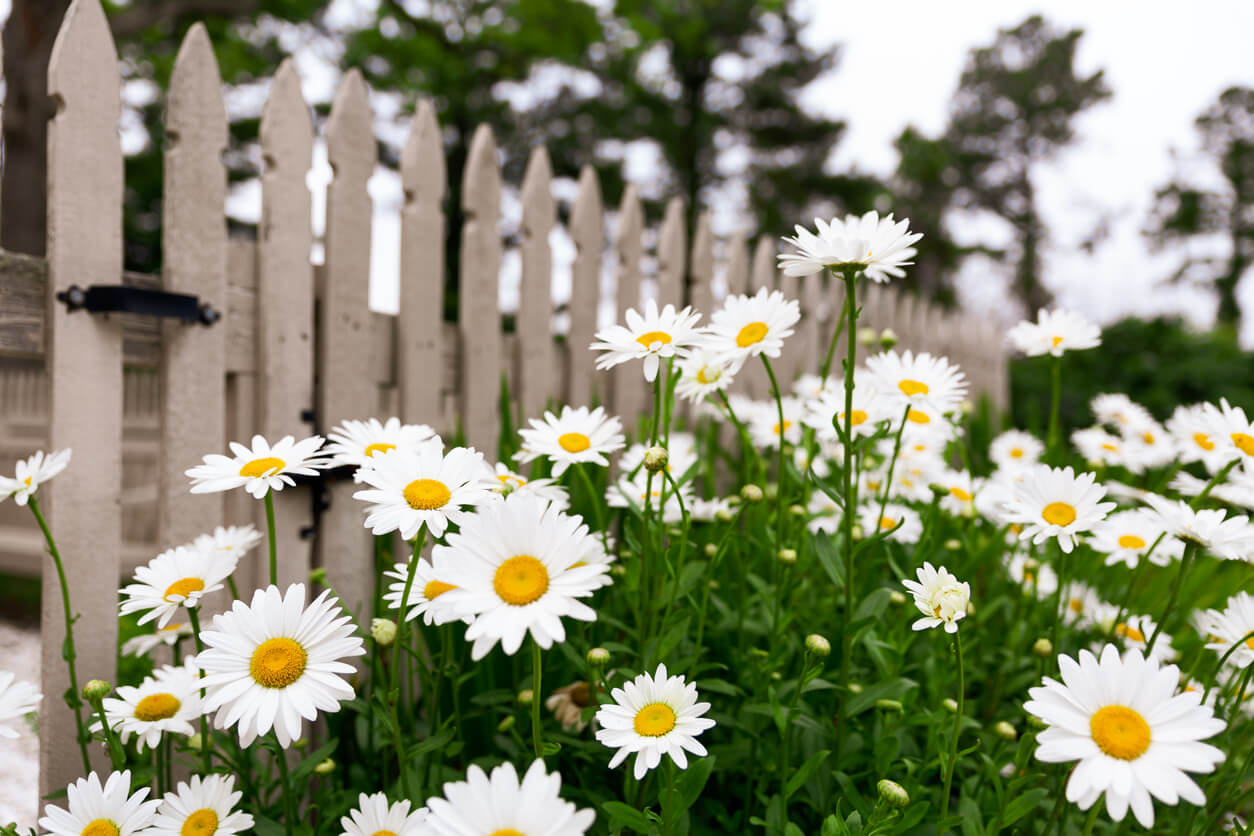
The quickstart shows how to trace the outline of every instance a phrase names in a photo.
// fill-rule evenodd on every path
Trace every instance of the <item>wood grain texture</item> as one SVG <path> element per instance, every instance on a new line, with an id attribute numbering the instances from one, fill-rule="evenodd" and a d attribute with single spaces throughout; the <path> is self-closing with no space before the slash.
<path id="1" fill-rule="evenodd" d="M 692 283 L 690 305 L 703 316 L 699 324 L 707 324 L 714 309 L 714 238 L 708 211 L 702 211 L 698 217 L 697 224 L 693 239 L 689 270 Z"/>
<path id="2" fill-rule="evenodd" d="M 565 393 L 565 402 L 574 405 L 592 404 L 594 396 L 603 401 L 608 390 L 605 377 L 595 371 L 595 357 L 589 348 L 596 331 L 605 238 L 603 202 L 598 179 L 593 166 L 585 165 L 581 170 L 576 197 L 570 215 L 569 232 L 575 247 L 575 255 L 571 270 L 572 282 L 569 310 L 570 321 L 567 339 L 568 361 L 568 387 Z"/>
<path id="3" fill-rule="evenodd" d="M 640 306 L 643 212 L 638 192 L 634 184 L 628 184 L 620 203 L 615 243 L 617 288 L 615 321 L 622 324 L 625 311 Z M 610 370 L 612 385 L 612 408 L 629 430 L 635 426 L 642 411 L 646 409 L 646 391 L 639 363 L 623 363 Z"/>
<path id="4" fill-rule="evenodd" d="M 516 328 L 518 351 L 515 356 L 516 366 L 512 379 L 517 382 L 517 391 L 513 393 L 524 417 L 540 417 L 548 399 L 557 397 L 552 328 L 552 256 L 549 236 L 556 222 L 556 203 L 552 194 L 552 171 L 547 151 L 541 146 L 532 150 L 521 186 L 522 215 L 521 224 L 521 274 Z"/>
<path id="5" fill-rule="evenodd" d="M 658 248 L 657 301 L 659 310 L 669 303 L 678 309 L 684 306 L 684 279 L 687 262 L 686 237 L 684 226 L 684 204 L 681 198 L 673 197 L 667 203 L 659 233 Z"/>

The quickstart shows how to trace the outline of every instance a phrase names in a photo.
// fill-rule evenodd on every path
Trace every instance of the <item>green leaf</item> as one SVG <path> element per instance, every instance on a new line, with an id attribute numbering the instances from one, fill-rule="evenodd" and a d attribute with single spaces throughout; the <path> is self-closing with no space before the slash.
<path id="1" fill-rule="evenodd" d="M 788 780 L 784 789 L 784 799 L 789 799 L 803 785 L 830 754 L 830 750 L 820 750 L 807 759 Z"/>
<path id="2" fill-rule="evenodd" d="M 1003 827 L 1008 827 L 1021 818 L 1036 809 L 1049 794 L 1049 789 L 1037 788 L 1024 793 L 1014 798 L 1006 807 L 1001 820 Z"/>
<path id="3" fill-rule="evenodd" d="M 338 747 L 338 738 L 333 738 L 302 760 L 298 766 L 292 771 L 292 782 L 299 782 L 306 779 L 317 765 L 328 758 Z"/>
<path id="4" fill-rule="evenodd" d="M 676 783 L 680 802 L 682 806 L 679 810 L 686 810 L 692 807 L 701 794 L 712 772 L 716 760 L 714 756 L 707 756 L 698 759 L 694 762 L 681 774 Z"/>
<path id="5" fill-rule="evenodd" d="M 918 686 L 914 681 L 901 677 L 884 681 L 865 687 L 861 693 L 854 696 L 848 702 L 845 713 L 850 717 L 855 716 L 873 707 L 877 700 L 886 698 L 900 700 L 909 691 Z"/>
<path id="6" fill-rule="evenodd" d="M 412 759 L 424 753 L 445 747 L 453 737 L 455 732 L 451 727 L 433 736 L 431 736 L 414 746 L 409 748 L 406 753 L 407 759 Z"/>
<path id="7" fill-rule="evenodd" d="M 561 744 L 553 741 L 543 742 L 542 749 L 543 757 L 549 757 L 557 754 L 562 748 Z"/>
<path id="8" fill-rule="evenodd" d="M 837 588 L 844 589 L 844 565 L 836 545 L 835 538 L 829 537 L 815 537 L 813 541 L 815 545 L 815 552 L 820 564 Z"/>
<path id="9" fill-rule="evenodd" d="M 621 802 L 615 801 L 609 801 L 602 804 L 602 808 L 614 823 L 638 833 L 648 834 L 650 829 L 649 819 L 641 812 Z"/>

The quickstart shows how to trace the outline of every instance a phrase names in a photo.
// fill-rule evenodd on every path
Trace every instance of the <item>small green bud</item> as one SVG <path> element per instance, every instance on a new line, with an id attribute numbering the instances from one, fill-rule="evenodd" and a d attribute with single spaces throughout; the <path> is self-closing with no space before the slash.
<path id="1" fill-rule="evenodd" d="M 942 700 L 942 706 L 948 713 L 956 713 L 958 709 L 957 702 L 951 698 L 946 698 Z"/>
<path id="2" fill-rule="evenodd" d="M 765 659 L 769 656 L 769 652 L 762 648 L 755 647 L 749 649 L 749 654 L 756 657 Z"/>
<path id="3" fill-rule="evenodd" d="M 753 504 L 761 502 L 764 495 L 762 490 L 759 486 L 752 484 L 744 486 L 741 490 L 740 494 L 743 500 L 748 503 Z"/>
<path id="4" fill-rule="evenodd" d="M 195 732 L 187 738 L 187 744 L 190 749 L 198 752 L 202 750 L 203 743 L 203 739 L 199 732 Z"/>
<path id="5" fill-rule="evenodd" d="M 1052 642 L 1047 638 L 1042 637 L 1036 640 L 1033 645 L 1032 650 L 1035 655 L 1044 658 L 1052 657 L 1054 653 L 1054 648 Z"/>
<path id="6" fill-rule="evenodd" d="M 109 682 L 99 679 L 92 679 L 86 683 L 82 691 L 82 697 L 93 704 L 107 697 L 113 691 L 113 686 Z"/>
<path id="7" fill-rule="evenodd" d="M 831 649 L 830 641 L 820 634 L 809 634 L 805 640 L 805 646 L 808 651 L 817 657 L 824 658 L 830 655 Z"/>
<path id="8" fill-rule="evenodd" d="M 716 512 L 715 517 L 717 521 L 724 523 L 731 523 L 736 517 L 736 513 L 729 509 L 721 509 Z M 739 500 L 739 497 L 732 497 L 731 499 Z"/>
<path id="9" fill-rule="evenodd" d="M 899 341 L 898 335 L 890 328 L 886 328 L 879 334 L 879 340 L 883 348 L 890 349 L 894 347 Z"/>
<path id="10" fill-rule="evenodd" d="M 301 738 L 296 740 L 292 742 L 292 747 L 298 750 L 302 750 L 308 747 L 308 739 Z"/>
<path id="11" fill-rule="evenodd" d="M 994 726 L 994 733 L 1003 739 L 1009 742 L 1014 742 L 1017 738 L 1017 731 L 1009 722 L 1003 721 L 999 721 Z"/>
<path id="12" fill-rule="evenodd" d="M 530 689 L 522 689 L 517 696 L 517 702 L 524 705 L 529 705 L 533 702 L 534 696 L 534 692 Z"/>
<path id="13" fill-rule="evenodd" d="M 944 546 L 947 551 L 958 551 L 962 548 L 962 544 L 959 540 L 951 538 L 945 541 Z"/>
<path id="14" fill-rule="evenodd" d="M 1025 572 L 1034 572 L 1038 570 L 1040 566 L 1039 561 L 1031 557 L 1026 557 L 1021 565 Z"/>
<path id="15" fill-rule="evenodd" d="M 587 661 L 590 665 L 597 666 L 603 666 L 609 662 L 610 658 L 610 652 L 606 649 L 602 647 L 594 647 L 587 652 Z"/>
<path id="16" fill-rule="evenodd" d="M 807 510 L 801 505 L 797 504 L 789 505 L 788 512 L 795 517 L 803 517 L 807 516 Z"/>
<path id="17" fill-rule="evenodd" d="M 326 585 L 327 573 L 325 568 L 319 567 L 310 571 L 310 579 L 311 585 Z"/>
<path id="18" fill-rule="evenodd" d="M 939 500 L 950 494 L 949 493 L 949 489 L 944 485 L 939 483 L 930 483 L 928 487 L 935 500 Z"/>
<path id="19" fill-rule="evenodd" d="M 707 543 L 702 550 L 707 558 L 714 558 L 718 553 L 718 546 L 714 543 Z"/>
<path id="20" fill-rule="evenodd" d="M 707 585 L 710 590 L 719 590 L 720 586 L 719 582 L 714 578 L 708 580 Z"/>
<path id="21" fill-rule="evenodd" d="M 797 554 L 796 550 L 789 548 L 784 548 L 778 552 L 777 557 L 779 561 L 787 565 L 792 565 L 796 563 L 797 559 Z"/>
<path id="22" fill-rule="evenodd" d="M 727 497 L 728 504 L 734 507 L 741 503 L 741 497 L 736 494 L 732 494 Z"/>
<path id="23" fill-rule="evenodd" d="M 326 775 L 332 773 L 336 767 L 335 760 L 328 758 L 318 763 L 314 768 L 314 773 L 321 775 Z"/>
<path id="24" fill-rule="evenodd" d="M 397 626 L 395 622 L 389 619 L 383 618 L 374 618 L 371 622 L 370 630 L 372 638 L 379 646 L 386 647 L 390 646 L 396 638 L 397 632 Z"/>
<path id="25" fill-rule="evenodd" d="M 516 720 L 515 715 L 508 715 L 501 720 L 498 724 L 497 729 L 498 733 L 505 733 L 514 727 Z"/>
<path id="26" fill-rule="evenodd" d="M 778 671 L 770 671 L 770 678 L 774 681 L 782 681 L 782 673 Z"/>
<path id="27" fill-rule="evenodd" d="M 868 327 L 862 327 L 857 330 L 856 338 L 859 344 L 865 347 L 874 346 L 879 340 L 879 334 L 875 329 Z"/>
<path id="28" fill-rule="evenodd" d="M 864 532 L 862 526 L 856 523 L 852 527 L 851 533 L 853 541 L 861 541 L 864 537 Z"/>
<path id="29" fill-rule="evenodd" d="M 900 701 L 892 699 L 878 699 L 875 704 L 876 710 L 899 713 L 904 710 L 903 705 Z"/>
<path id="30" fill-rule="evenodd" d="M 910 797 L 906 790 L 899 784 L 888 779 L 881 779 L 877 784 L 877 790 L 880 798 L 889 806 L 900 809 L 909 805 Z"/>
<path id="31" fill-rule="evenodd" d="M 768 483 L 765 488 L 765 497 L 770 501 L 774 501 L 777 497 L 779 488 L 776 483 Z"/>
<path id="32" fill-rule="evenodd" d="M 666 469 L 669 462 L 668 450 L 660 446 L 654 446 L 647 449 L 644 454 L 643 463 L 646 470 L 653 473 L 657 473 Z"/>
<path id="33" fill-rule="evenodd" d="M 863 686 L 859 683 L 854 682 L 847 685 L 848 689 L 850 693 L 855 695 L 863 693 Z"/>
<path id="34" fill-rule="evenodd" d="M 967 417 L 974 413 L 974 403 L 968 399 L 965 399 L 960 403 L 959 410 L 962 416 Z"/>
<path id="35" fill-rule="evenodd" d="M 1028 725 L 1038 730 L 1047 728 L 1048 724 L 1042 719 L 1034 715 L 1028 715 L 1027 720 Z"/>
<path id="36" fill-rule="evenodd" d="M 969 601 L 968 600 L 966 608 L 966 613 L 968 617 L 975 615 L 976 611 L 976 608 L 973 602 Z"/>
<path id="37" fill-rule="evenodd" d="M 905 594 L 898 590 L 890 590 L 890 601 L 894 604 L 899 605 L 906 604 L 907 598 Z"/>
<path id="38" fill-rule="evenodd" d="M 626 567 L 616 563 L 611 565 L 610 570 L 609 569 L 611 575 L 617 577 L 624 577 L 626 574 Z"/>

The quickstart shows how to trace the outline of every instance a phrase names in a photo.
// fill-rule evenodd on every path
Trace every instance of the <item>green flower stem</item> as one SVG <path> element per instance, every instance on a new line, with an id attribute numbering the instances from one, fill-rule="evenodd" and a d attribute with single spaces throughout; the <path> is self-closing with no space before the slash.
<path id="1" fill-rule="evenodd" d="M 945 819 L 948 813 L 953 775 L 956 770 L 958 744 L 964 712 L 965 698 L 965 683 L 961 636 L 961 630 L 954 634 L 957 659 L 958 685 L 957 708 L 955 714 L 954 727 L 949 746 L 949 755 L 943 779 L 943 786 L 940 819 Z M 946 827 L 942 825 L 939 836 L 943 836 L 947 831 Z"/>
<path id="2" fill-rule="evenodd" d="M 711 559 L 708 574 L 711 578 L 716 577 L 715 570 L 720 559 L 723 555 L 732 536 L 737 529 L 747 507 L 743 502 L 739 507 L 736 516 L 728 526 L 717 546 L 716 554 Z M 709 601 L 711 590 L 708 581 L 704 586 L 698 619 L 695 647 L 695 656 L 691 668 L 695 668 L 703 649 L 703 640 L 705 631 Z"/>
<path id="3" fill-rule="evenodd" d="M 67 581 L 63 563 L 51 532 L 40 510 L 36 497 L 32 494 L 28 499 L 28 505 L 44 536 L 57 573 L 62 600 L 62 607 L 65 624 L 65 635 L 62 651 L 62 655 L 67 664 L 69 680 L 69 688 L 64 699 L 74 715 L 76 727 L 76 733 L 85 774 L 92 772 L 87 746 L 90 736 L 85 724 L 81 709 L 82 705 L 76 667 L 76 652 L 73 634 L 73 623 L 76 618 L 73 614 Z"/>
<path id="4" fill-rule="evenodd" d="M 663 485 L 669 485 L 674 493 L 680 508 L 682 523 L 677 559 L 672 571 L 672 588 L 663 612 L 660 627 L 663 633 L 677 596 L 679 585 L 678 581 L 685 561 L 691 523 L 691 517 L 683 501 L 678 485 L 667 469 L 662 469 L 661 473 L 665 481 Z M 665 499 L 665 491 L 662 498 Z"/>
<path id="5" fill-rule="evenodd" d="M 911 408 L 908 403 L 904 410 L 901 421 L 894 439 L 894 445 L 890 460 L 886 478 L 881 497 L 878 515 L 875 521 L 877 528 L 881 526 L 886 507 L 897 460 L 899 456 L 901 441 Z"/>
<path id="6" fill-rule="evenodd" d="M 853 294 L 849 292 L 848 285 L 842 310 L 831 338 L 825 358 L 820 371 L 820 377 L 823 383 L 826 383 L 834 357 L 835 349 L 845 325 L 845 319 L 854 300 Z"/>
<path id="7" fill-rule="evenodd" d="M 1219 658 L 1215 666 L 1209 681 L 1214 681 L 1223 667 L 1232 654 L 1243 647 L 1246 643 L 1254 638 L 1254 631 L 1251 631 L 1232 644 L 1230 648 Z M 1203 691 L 1202 704 L 1206 703 L 1210 687 L 1208 684 Z"/>
<path id="8" fill-rule="evenodd" d="M 1060 442 L 1059 436 L 1060 430 L 1061 365 L 1062 357 L 1051 357 L 1051 405 L 1047 437 L 1047 454 L 1051 465 L 1058 465 L 1057 449 Z"/>
<path id="9" fill-rule="evenodd" d="M 845 312 L 846 316 L 847 356 L 845 360 L 845 399 L 843 445 L 844 460 L 843 479 L 843 517 L 842 521 L 844 548 L 843 556 L 845 569 L 844 608 L 845 623 L 842 632 L 842 650 L 840 680 L 841 686 L 838 707 L 836 757 L 841 758 L 848 721 L 845 711 L 849 690 L 851 656 L 853 648 L 853 631 L 849 628 L 853 618 L 854 561 L 853 556 L 853 528 L 856 503 L 856 482 L 853 478 L 853 447 L 852 424 L 854 376 L 856 357 L 856 323 L 858 312 L 855 295 L 858 270 L 851 267 L 842 271 L 846 292 Z"/>
<path id="10" fill-rule="evenodd" d="M 587 468 L 591 466 L 587 463 L 576 463 L 572 467 L 579 475 L 588 493 L 590 503 L 592 507 L 594 521 L 600 534 L 603 547 L 608 550 L 608 532 L 604 522 L 602 510 L 603 496 L 599 494 L 595 487 Z"/>
<path id="11" fill-rule="evenodd" d="M 724 390 L 719 390 L 718 395 L 730 419 L 740 435 L 743 449 L 752 453 L 759 470 L 765 471 L 765 466 L 761 460 L 760 454 L 753 443 L 746 427 L 736 415 Z"/>
<path id="12" fill-rule="evenodd" d="M 1099 803 L 1094 803 L 1084 825 L 1082 836 L 1091 836 L 1097 820 L 1104 805 Z"/>
<path id="13" fill-rule="evenodd" d="M 764 353 L 760 355 L 771 385 L 772 395 L 776 405 L 779 434 L 776 461 L 776 479 L 777 483 L 776 498 L 776 520 L 775 543 L 776 558 L 782 547 L 782 543 L 784 523 L 785 496 L 784 483 L 785 472 L 784 468 L 785 426 L 781 394 L 778 382 L 769 359 Z"/>
<path id="14" fill-rule="evenodd" d="M 110 726 L 103 704 L 103 697 L 89 701 L 98 717 L 101 724 L 103 735 L 112 766 L 114 771 L 120 771 L 125 767 L 126 759 L 125 751 L 119 739 Z"/>
<path id="15" fill-rule="evenodd" d="M 286 836 L 292 836 L 296 819 L 294 794 L 292 789 L 288 766 L 286 760 L 286 754 L 279 743 L 276 734 L 274 735 L 275 747 L 274 754 L 280 775 L 284 814 L 284 826 Z"/>
<path id="16" fill-rule="evenodd" d="M 677 784 L 677 778 L 673 761 L 670 757 L 663 755 L 664 767 L 667 774 L 666 800 L 662 805 L 663 810 L 663 826 L 662 830 L 663 836 L 669 836 L 674 832 L 675 816 L 672 816 L 675 785 Z"/>
<path id="17" fill-rule="evenodd" d="M 273 501 L 273 490 L 267 490 L 264 500 L 267 528 L 267 536 L 269 559 L 269 584 L 278 586 L 277 550 L 275 516 Z"/>
<path id="18" fill-rule="evenodd" d="M 208 775 L 211 769 L 211 741 L 206 714 L 202 711 L 199 722 L 201 741 L 202 764 L 203 774 Z M 193 636 L 198 658 L 203 650 L 203 644 L 200 635 L 201 631 L 197 608 L 193 606 L 187 608 L 189 618 L 193 632 Z M 201 700 L 205 700 L 206 690 L 202 687 L 200 691 Z M 204 679 L 204 673 L 198 667 L 198 678 Z"/>
<path id="19" fill-rule="evenodd" d="M 1239 459 L 1234 459 L 1223 466 L 1206 484 L 1201 492 L 1190 503 L 1190 508 L 1196 510 L 1205 500 L 1216 486 L 1224 482 L 1229 473 L 1238 463 Z"/>
<path id="20" fill-rule="evenodd" d="M 780 779 L 780 791 L 783 798 L 785 820 L 787 820 L 788 797 L 784 792 L 792 773 L 790 759 L 791 724 L 804 689 L 821 670 L 821 663 L 815 666 L 813 657 L 808 648 L 803 654 L 802 670 L 790 699 L 784 718 L 784 727 L 781 734 L 780 759 L 779 767 Z"/>
<path id="21" fill-rule="evenodd" d="M 227 577 L 228 588 L 233 600 L 240 600 L 240 595 L 232 574 Z"/>
<path id="22" fill-rule="evenodd" d="M 543 742 L 541 726 L 542 682 L 542 661 L 541 648 L 532 636 L 532 656 L 533 680 L 531 710 L 532 740 L 535 757 L 543 759 Z"/>
<path id="23" fill-rule="evenodd" d="M 1197 544 L 1191 541 L 1185 543 L 1185 548 L 1181 561 L 1180 570 L 1175 582 L 1172 586 L 1170 596 L 1156 627 L 1147 644 L 1145 652 L 1147 656 L 1152 652 L 1155 644 L 1175 606 L 1181 588 L 1184 583 L 1188 569 L 1199 548 Z"/>
<path id="24" fill-rule="evenodd" d="M 400 663 L 400 651 L 403 639 L 410 593 L 415 579 L 417 566 L 426 537 L 426 524 L 423 522 L 414 540 L 412 554 L 408 568 L 406 580 L 398 608 L 398 629 L 393 645 L 389 682 L 388 697 L 394 734 L 394 742 L 404 797 L 410 797 L 411 794 L 406 766 L 403 737 L 399 719 L 398 705 L 398 678 Z"/>

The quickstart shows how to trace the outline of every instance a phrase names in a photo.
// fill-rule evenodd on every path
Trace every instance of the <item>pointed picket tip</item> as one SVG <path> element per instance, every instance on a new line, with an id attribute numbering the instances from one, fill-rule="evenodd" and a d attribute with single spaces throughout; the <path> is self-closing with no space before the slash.
<path id="1" fill-rule="evenodd" d="M 70 98 L 110 108 L 120 115 L 120 80 L 116 47 L 105 15 L 99 0 L 73 0 L 65 14 L 50 55 L 48 74 L 48 92 L 58 102 L 58 109 L 64 108 Z"/>
<path id="2" fill-rule="evenodd" d="M 758 240 L 754 252 L 752 271 L 750 278 L 750 285 L 746 291 L 749 295 L 753 295 L 761 288 L 774 289 L 776 285 L 776 252 L 773 238 L 767 235 L 761 235 Z"/>
<path id="3" fill-rule="evenodd" d="M 619 229 L 618 240 L 620 249 L 634 240 L 636 245 L 639 246 L 639 238 L 643 225 L 643 211 L 637 187 L 633 184 L 628 184 L 625 189 L 619 206 Z"/>
<path id="4" fill-rule="evenodd" d="M 314 131 L 312 113 L 302 94 L 300 78 L 293 59 L 289 57 L 282 62 L 272 82 L 260 119 L 260 138 L 263 154 L 272 166 L 276 160 L 289 157 L 307 160 L 312 150 Z M 307 147 L 311 150 L 307 153 L 303 149 Z"/>
<path id="5" fill-rule="evenodd" d="M 444 198 L 447 187 L 447 174 L 442 139 L 434 105 L 428 98 L 419 102 L 411 123 L 409 134 L 401 154 L 401 167 L 402 181 L 407 203 L 417 200 L 437 204 Z"/>
<path id="6" fill-rule="evenodd" d="M 569 222 L 572 237 L 578 240 L 589 234 L 589 230 L 593 228 L 600 229 L 603 218 L 603 204 L 599 181 L 593 166 L 585 164 L 581 170 L 575 199 L 572 208 Z"/>
<path id="7" fill-rule="evenodd" d="M 714 239 L 709 211 L 702 211 L 698 217 L 693 239 L 690 261 L 690 271 L 692 278 L 691 292 L 692 296 L 690 303 L 697 310 L 706 315 L 710 313 L 713 307 L 713 251 Z"/>
<path id="8" fill-rule="evenodd" d="M 219 68 L 206 27 L 200 21 L 190 27 L 180 46 L 171 76 L 166 116 L 167 136 L 177 145 L 185 136 L 198 135 L 214 142 L 219 151 L 225 147 L 228 137 L 227 114 Z"/>
<path id="9" fill-rule="evenodd" d="M 469 149 L 462 188 L 462 201 L 465 212 L 475 214 L 499 211 L 499 200 L 501 181 L 496 140 L 490 126 L 481 123 L 475 130 Z"/>
<path id="10" fill-rule="evenodd" d="M 682 262 L 683 256 L 682 252 L 684 241 L 684 203 L 682 199 L 676 196 L 667 201 L 660 232 L 659 249 L 659 255 L 670 264 L 678 260 Z M 678 269 L 682 270 L 682 263 Z"/>
<path id="11" fill-rule="evenodd" d="M 352 68 L 344 76 L 334 97 L 326 128 L 328 161 L 337 177 L 345 176 L 365 180 L 371 176 L 376 160 L 376 153 L 373 132 L 373 114 L 371 108 L 368 89 L 361 73 L 357 68 Z"/>
<path id="12" fill-rule="evenodd" d="M 555 203 L 552 193 L 552 171 L 548 153 L 544 146 L 536 146 L 530 154 L 521 186 L 521 198 L 524 224 L 534 214 L 538 214 L 541 218 L 552 217 L 555 211 Z"/>

